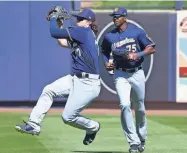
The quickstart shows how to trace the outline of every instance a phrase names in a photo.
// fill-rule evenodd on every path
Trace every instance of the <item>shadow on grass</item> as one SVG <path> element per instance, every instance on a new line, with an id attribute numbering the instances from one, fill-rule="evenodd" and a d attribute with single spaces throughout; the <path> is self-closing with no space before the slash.
<path id="1" fill-rule="evenodd" d="M 129 152 L 125 152 L 113 151 L 73 151 L 71 152 L 78 153 L 127 153 Z"/>

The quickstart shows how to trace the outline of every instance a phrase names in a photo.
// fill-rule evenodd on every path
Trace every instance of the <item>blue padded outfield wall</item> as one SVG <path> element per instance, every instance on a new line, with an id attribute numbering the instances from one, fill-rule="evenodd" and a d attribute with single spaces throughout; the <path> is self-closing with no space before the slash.
<path id="1" fill-rule="evenodd" d="M 49 29 L 49 23 L 47 22 L 45 17 L 47 12 L 54 6 L 59 5 L 63 5 L 67 10 L 72 11 L 72 2 L 59 1 L 57 2 L 0 2 L 0 10 L 4 13 L 0 13 L 1 22 L 0 23 L 0 45 L 0 101 L 36 100 L 40 94 L 42 90 L 45 85 L 60 77 L 69 73 L 70 69 L 69 54 L 68 49 L 63 49 L 59 47 L 55 39 L 50 36 Z M 80 7 L 79 2 L 75 2 L 74 8 Z M 65 25 L 70 25 L 72 21 L 68 21 Z"/>
<path id="2" fill-rule="evenodd" d="M 68 11 L 77 10 L 80 8 L 80 2 L 76 2 L 73 6 L 71 1 L 59 1 L 57 2 L 0 2 L 0 9 L 2 13 L 0 13 L 0 59 L 0 101 L 33 101 L 37 100 L 41 93 L 44 86 L 64 75 L 68 74 L 70 72 L 71 64 L 69 60 L 70 56 L 69 50 L 59 47 L 56 40 L 51 37 L 49 31 L 49 24 L 45 18 L 47 11 L 52 7 L 56 5 L 63 5 Z M 175 68 L 172 67 L 176 65 L 175 56 L 176 48 L 175 44 L 176 34 L 176 16 L 175 12 L 157 13 L 136 13 L 134 12 L 129 12 L 129 18 L 143 26 L 157 45 L 157 52 L 154 57 L 153 67 L 149 78 L 146 85 L 146 101 L 175 101 Z M 97 17 L 99 25 L 99 31 L 101 32 L 112 20 L 105 11 L 105 13 L 97 12 Z M 98 100 L 110 101 L 117 100 L 117 96 L 109 91 L 103 86 Z M 112 89 L 114 89 L 114 87 L 110 76 L 105 72 L 106 70 L 102 69 L 102 73 L 101 75 L 106 84 Z M 150 59 L 146 59 L 144 66 L 147 74 L 150 63 Z M 65 22 L 65 26 L 73 24 L 72 20 Z"/>

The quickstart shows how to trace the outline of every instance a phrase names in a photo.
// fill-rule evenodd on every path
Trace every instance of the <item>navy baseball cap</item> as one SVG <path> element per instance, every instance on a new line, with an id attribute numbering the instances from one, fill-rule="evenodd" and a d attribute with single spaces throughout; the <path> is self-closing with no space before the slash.
<path id="1" fill-rule="evenodd" d="M 125 8 L 121 7 L 117 7 L 117 9 L 116 7 L 110 15 L 111 16 L 127 16 L 127 10 Z"/>
<path id="2" fill-rule="evenodd" d="M 73 14 L 73 16 L 87 19 L 88 20 L 95 21 L 95 13 L 91 10 L 87 8 L 83 8 L 85 9 L 80 9 L 80 12 L 77 14 Z"/>

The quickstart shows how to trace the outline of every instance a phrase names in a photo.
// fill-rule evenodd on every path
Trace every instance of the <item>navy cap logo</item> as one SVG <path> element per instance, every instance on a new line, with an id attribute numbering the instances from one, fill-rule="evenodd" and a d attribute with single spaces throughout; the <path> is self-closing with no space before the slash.
<path id="1" fill-rule="evenodd" d="M 115 8 L 114 11 L 114 12 L 118 12 L 119 8 Z"/>

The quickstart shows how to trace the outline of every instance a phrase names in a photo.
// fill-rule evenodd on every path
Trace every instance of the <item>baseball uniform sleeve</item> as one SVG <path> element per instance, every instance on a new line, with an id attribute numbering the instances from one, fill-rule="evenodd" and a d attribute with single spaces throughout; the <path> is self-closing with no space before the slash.
<path id="1" fill-rule="evenodd" d="M 138 39 L 140 46 L 141 50 L 144 50 L 146 48 L 144 47 L 150 46 L 155 47 L 155 44 L 152 39 L 148 36 L 144 30 L 140 30 L 138 37 Z"/>
<path id="2" fill-rule="evenodd" d="M 62 29 L 59 28 L 57 22 L 56 23 L 56 18 L 52 18 L 50 21 L 50 33 L 52 37 L 57 39 L 64 38 L 69 38 L 69 35 L 67 30 L 62 28 Z"/>
<path id="3" fill-rule="evenodd" d="M 105 36 L 101 45 L 101 48 L 104 61 L 107 62 L 109 61 L 111 50 L 111 44 L 108 39 L 107 36 Z"/>
<path id="4" fill-rule="evenodd" d="M 73 41 L 73 39 L 82 43 L 86 40 L 84 39 L 88 37 L 85 37 L 86 32 L 84 32 L 89 30 L 89 28 L 79 27 L 75 26 L 75 27 L 62 28 L 62 29 L 59 28 L 57 22 L 56 23 L 56 18 L 52 18 L 50 21 L 50 32 L 52 37 L 58 39 L 63 38 L 70 39 L 68 40 Z"/>
<path id="5" fill-rule="evenodd" d="M 80 27 L 77 26 L 73 27 L 69 27 L 65 29 L 68 31 L 69 37 L 70 40 L 74 39 L 75 40 L 81 42 L 79 43 L 84 43 L 85 42 L 85 38 L 87 38 L 86 35 L 89 29 L 92 30 L 90 28 Z"/>

